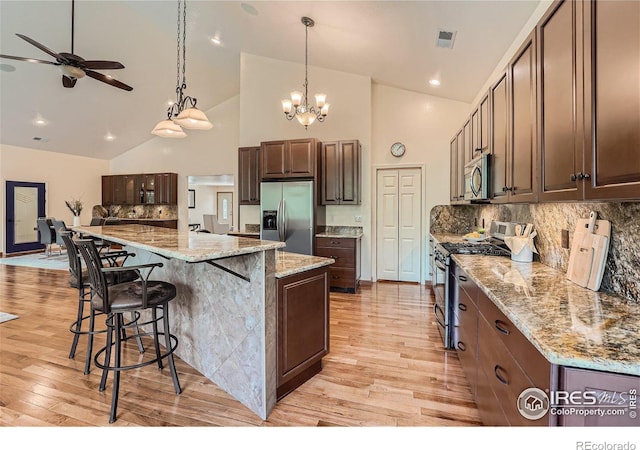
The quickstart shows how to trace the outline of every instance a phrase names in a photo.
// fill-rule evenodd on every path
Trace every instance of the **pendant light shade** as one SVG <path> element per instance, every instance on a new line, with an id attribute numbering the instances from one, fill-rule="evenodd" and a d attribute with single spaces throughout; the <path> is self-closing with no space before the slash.
<path id="1" fill-rule="evenodd" d="M 155 126 L 151 133 L 155 135 L 160 137 L 173 138 L 183 138 L 187 136 L 180 126 L 176 124 L 171 120 L 167 119 L 160 122 Z"/>
<path id="2" fill-rule="evenodd" d="M 178 44 L 177 63 L 177 76 L 176 87 L 177 101 L 167 108 L 167 119 L 159 122 L 153 130 L 152 134 L 162 137 L 175 138 L 181 138 L 186 137 L 186 133 L 181 129 L 210 130 L 213 126 L 205 114 L 196 107 L 197 99 L 184 94 L 187 87 L 186 82 L 186 60 L 185 56 L 186 44 L 186 0 L 178 0 L 178 16 L 177 39 Z M 180 78 L 180 70 L 182 70 L 182 81 Z"/>
<path id="3" fill-rule="evenodd" d="M 203 112 L 196 108 L 188 108 L 180 112 L 178 116 L 174 120 L 175 123 L 186 129 L 207 130 L 212 128 L 213 126 L 210 122 L 207 117 Z"/>

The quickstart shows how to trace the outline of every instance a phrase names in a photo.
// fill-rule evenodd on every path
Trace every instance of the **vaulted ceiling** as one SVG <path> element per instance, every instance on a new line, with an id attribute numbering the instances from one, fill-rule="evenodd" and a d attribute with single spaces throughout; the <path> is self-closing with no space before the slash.
<path id="1" fill-rule="evenodd" d="M 299 20 L 303 16 L 314 18 L 316 25 L 309 30 L 309 65 L 369 76 L 376 83 L 467 102 L 473 99 L 540 1 L 462 1 L 212 1 L 201 0 L 187 2 L 187 93 L 197 97 L 199 109 L 206 110 L 240 93 L 240 53 L 244 52 L 304 64 L 304 27 Z M 60 69 L 51 65 L 0 59 L 0 143 L 109 159 L 151 139 L 150 131 L 165 115 L 168 100 L 175 98 L 177 1 L 99 1 L 77 0 L 75 6 L 75 53 L 83 58 L 120 61 L 126 68 L 101 72 L 132 86 L 134 91 L 127 92 L 87 77 L 78 80 L 73 90 L 62 87 Z M 54 59 L 14 34 L 26 35 L 56 52 L 71 52 L 71 1 L 0 1 L 0 54 L 48 60 Z M 435 43 L 439 29 L 457 31 L 453 49 L 438 48 Z M 427 81 L 432 78 L 441 79 L 441 86 L 433 87 Z M 47 121 L 47 126 L 39 126 L 34 122 L 38 117 Z M 223 45 L 214 45 L 211 40 L 216 35 Z M 116 138 L 111 141 L 104 139 L 109 133 Z"/>

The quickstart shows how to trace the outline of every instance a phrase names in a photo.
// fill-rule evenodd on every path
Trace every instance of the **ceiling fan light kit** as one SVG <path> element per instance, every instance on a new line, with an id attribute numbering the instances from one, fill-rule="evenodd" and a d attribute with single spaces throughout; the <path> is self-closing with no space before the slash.
<path id="1" fill-rule="evenodd" d="M 75 0 L 72 0 L 71 17 L 71 53 L 62 52 L 57 53 L 38 42 L 24 35 L 16 33 L 17 36 L 51 56 L 55 58 L 55 62 L 30 58 L 5 55 L 0 55 L 0 58 L 59 66 L 62 72 L 62 83 L 65 88 L 73 88 L 77 80 L 86 76 L 127 91 L 133 90 L 133 88 L 111 77 L 94 71 L 97 70 L 112 70 L 125 68 L 122 64 L 114 61 L 88 60 L 74 54 L 75 3 Z"/>
<path id="2" fill-rule="evenodd" d="M 328 114 L 330 105 L 326 101 L 326 94 L 322 93 L 315 94 L 316 106 L 308 106 L 308 99 L 308 28 L 314 26 L 314 21 L 308 17 L 302 17 L 301 21 L 305 26 L 305 69 L 304 94 L 299 91 L 292 91 L 290 94 L 291 99 L 285 99 L 281 101 L 284 114 L 287 119 L 292 120 L 295 116 L 298 122 L 306 128 L 317 120 L 322 123 Z"/>
<path id="3" fill-rule="evenodd" d="M 186 44 L 186 0 L 178 0 L 178 14 L 177 37 L 178 48 L 177 59 L 177 72 L 176 89 L 177 101 L 171 104 L 167 110 L 167 119 L 159 122 L 154 128 L 151 133 L 159 137 L 176 138 L 183 138 L 187 136 L 183 129 L 208 130 L 213 127 L 205 113 L 196 108 L 197 99 L 184 94 L 186 87 L 186 60 L 185 56 Z M 179 78 L 182 74 L 182 80 Z"/>

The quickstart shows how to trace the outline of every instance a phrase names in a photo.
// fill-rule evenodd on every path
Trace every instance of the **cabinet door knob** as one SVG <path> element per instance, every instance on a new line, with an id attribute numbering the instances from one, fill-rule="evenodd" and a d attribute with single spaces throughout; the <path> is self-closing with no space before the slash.
<path id="1" fill-rule="evenodd" d="M 577 175 L 575 174 L 571 174 L 570 176 L 570 180 L 573 181 L 577 181 Z"/>
<path id="2" fill-rule="evenodd" d="M 462 303 L 460 303 L 459 306 L 458 306 L 461 311 L 467 311 L 467 307 L 466 304 Z"/>
<path id="3" fill-rule="evenodd" d="M 331 256 L 329 257 L 335 260 L 337 260 L 340 258 L 337 256 Z"/>
<path id="4" fill-rule="evenodd" d="M 586 173 L 583 176 L 584 179 L 587 180 L 591 178 L 590 174 Z"/>
<path id="5" fill-rule="evenodd" d="M 462 351 L 466 351 L 466 347 L 464 343 L 460 341 L 458 341 L 457 345 L 460 350 Z"/>

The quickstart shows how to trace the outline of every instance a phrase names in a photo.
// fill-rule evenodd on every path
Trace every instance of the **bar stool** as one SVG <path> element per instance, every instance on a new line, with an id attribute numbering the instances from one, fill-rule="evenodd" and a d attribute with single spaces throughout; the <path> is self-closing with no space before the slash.
<path id="1" fill-rule="evenodd" d="M 105 391 L 108 372 L 113 372 L 114 376 L 110 417 L 109 422 L 113 423 L 116 419 L 119 390 L 120 375 L 122 371 L 140 368 L 154 363 L 158 364 L 159 369 L 163 369 L 163 360 L 167 358 L 176 394 L 180 394 L 181 390 L 174 362 L 173 354 L 178 344 L 178 338 L 170 333 L 168 303 L 176 297 L 176 287 L 171 283 L 148 279 L 154 268 L 164 266 L 161 262 L 122 267 L 103 267 L 102 260 L 93 240 L 81 239 L 75 242 L 86 264 L 91 288 L 91 309 L 107 314 L 107 336 L 106 345 L 95 354 L 94 363 L 103 370 L 99 391 Z M 155 358 L 135 364 L 122 365 L 122 343 L 137 336 L 152 336 L 154 341 Z M 124 321 L 122 316 L 126 312 L 140 312 L 148 309 L 152 318 L 144 323 L 135 323 L 140 326 L 151 325 L 152 331 L 143 333 L 137 332 L 133 335 L 123 337 L 123 331 L 133 325 Z M 140 278 L 135 281 L 111 285 L 107 283 L 107 274 L 121 272 L 127 270 L 135 270 Z M 164 335 L 164 353 L 161 352 L 159 338 Z M 158 321 L 162 321 L 162 333 L 158 329 Z M 146 276 L 140 271 L 148 268 Z M 110 359 L 114 352 L 113 364 Z M 99 360 L 104 353 L 104 359 Z"/>
<path id="2" fill-rule="evenodd" d="M 106 329 L 95 330 L 94 324 L 95 319 L 93 314 L 84 315 L 84 304 L 90 301 L 88 275 L 86 271 L 82 269 L 81 258 L 80 254 L 73 238 L 74 232 L 70 230 L 59 230 L 58 233 L 67 251 L 70 272 L 69 285 L 74 288 L 78 289 L 78 307 L 76 320 L 70 325 L 69 329 L 74 335 L 69 355 L 70 360 L 74 358 L 80 335 L 88 335 L 88 342 L 84 373 L 85 375 L 90 373 L 90 367 L 93 345 L 93 335 L 105 333 Z M 108 266 L 121 266 L 129 256 L 135 256 L 135 254 L 123 251 L 100 253 L 101 260 L 108 262 Z M 132 281 L 138 278 L 138 273 L 131 270 L 112 274 L 107 279 L 109 284 L 115 284 Z M 139 336 L 137 340 L 140 353 L 145 351 Z M 89 325 L 87 330 L 82 330 L 83 322 L 89 319 Z M 134 323 L 139 316 L 132 313 L 130 323 Z"/>

